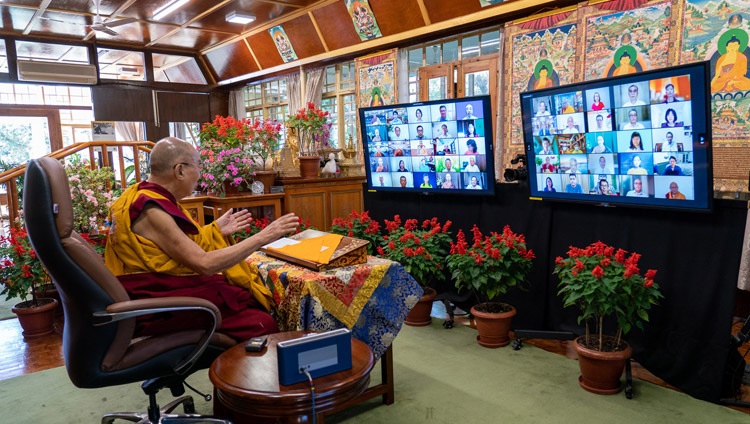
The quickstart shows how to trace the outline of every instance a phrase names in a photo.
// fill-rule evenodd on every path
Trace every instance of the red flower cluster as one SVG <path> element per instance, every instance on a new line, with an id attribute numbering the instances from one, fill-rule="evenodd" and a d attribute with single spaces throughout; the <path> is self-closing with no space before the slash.
<path id="1" fill-rule="evenodd" d="M 487 236 L 483 235 L 479 228 L 475 225 L 471 230 L 473 238 L 473 243 L 470 247 L 463 232 L 459 230 L 455 242 L 450 243 L 450 253 L 446 260 L 457 288 L 474 290 L 480 301 L 487 301 L 506 293 L 510 288 L 522 283 L 532 266 L 532 260 L 536 257 L 531 249 L 527 249 L 524 235 L 516 234 L 506 225 L 503 229 L 502 233 L 492 232 Z"/>
<path id="2" fill-rule="evenodd" d="M 20 298 L 26 301 L 29 295 L 33 295 L 33 287 L 39 287 L 48 282 L 47 274 L 41 263 L 37 258 L 36 253 L 30 244 L 26 230 L 22 228 L 11 227 L 7 236 L 0 236 L 0 279 L 0 284 L 3 288 L 0 294 L 4 294 L 8 300 L 14 298 Z"/>
<path id="3" fill-rule="evenodd" d="M 352 211 L 347 218 L 334 218 L 330 231 L 333 233 L 347 236 L 369 241 L 368 252 L 371 255 L 375 253 L 377 248 L 383 243 L 383 238 L 380 233 L 380 224 L 375 220 L 371 219 L 367 211 L 362 212 Z"/>
<path id="4" fill-rule="evenodd" d="M 623 249 L 616 249 L 598 240 L 585 248 L 569 247 L 567 258 L 556 257 L 554 273 L 560 277 L 559 292 L 563 297 L 565 306 L 577 305 L 582 312 L 578 322 L 586 321 L 588 334 L 588 320 L 595 322 L 601 336 L 603 332 L 603 318 L 612 314 L 616 317 L 618 325 L 617 338 L 634 327 L 643 328 L 644 321 L 648 321 L 647 310 L 662 297 L 654 280 L 657 270 L 649 269 L 644 276 L 640 275 L 639 262 L 642 256 L 636 252 L 630 253 Z"/>

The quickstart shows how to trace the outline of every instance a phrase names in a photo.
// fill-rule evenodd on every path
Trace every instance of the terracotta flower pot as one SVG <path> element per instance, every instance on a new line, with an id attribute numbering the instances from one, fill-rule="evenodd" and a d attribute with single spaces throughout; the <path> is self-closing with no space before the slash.
<path id="1" fill-rule="evenodd" d="M 299 158 L 301 178 L 317 178 L 319 173 L 320 167 L 320 156 L 300 156 Z"/>
<path id="2" fill-rule="evenodd" d="M 579 376 L 579 383 L 582 388 L 590 392 L 600 394 L 615 394 L 620 392 L 623 387 L 620 380 L 626 363 L 630 358 L 632 354 L 632 348 L 624 341 L 625 349 L 620 351 L 602 352 L 595 350 L 589 349 L 582 344 L 586 337 L 582 336 L 575 339 L 574 346 L 579 358 L 579 365 L 581 372 L 581 376 Z M 612 339 L 609 335 L 604 337 Z"/>
<path id="3" fill-rule="evenodd" d="M 39 306 L 31 307 L 24 305 L 29 302 L 20 303 L 11 308 L 12 312 L 18 316 L 19 322 L 23 330 L 23 335 L 25 339 L 31 339 L 40 337 L 54 332 L 54 327 L 55 311 L 58 306 L 58 301 L 54 299 L 36 299 L 42 304 Z"/>
<path id="4" fill-rule="evenodd" d="M 433 303 L 436 296 L 436 291 L 428 287 L 424 289 L 424 293 L 418 302 L 407 315 L 404 322 L 406 325 L 415 326 L 428 326 L 431 322 L 431 312 Z"/>
<path id="5" fill-rule="evenodd" d="M 509 305 L 504 305 L 511 309 L 505 312 L 484 312 L 477 309 L 483 305 L 490 305 L 493 303 L 482 303 L 472 307 L 470 312 L 474 316 L 478 333 L 477 342 L 482 346 L 490 348 L 496 348 L 508 345 L 510 342 L 509 332 L 512 318 L 517 312 L 515 308 Z"/>

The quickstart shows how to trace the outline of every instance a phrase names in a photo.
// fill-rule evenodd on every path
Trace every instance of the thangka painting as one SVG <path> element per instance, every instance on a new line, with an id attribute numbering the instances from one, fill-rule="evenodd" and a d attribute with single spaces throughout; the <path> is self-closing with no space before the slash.
<path id="1" fill-rule="evenodd" d="M 687 0 L 682 15 L 683 35 L 680 56 L 680 63 L 688 63 L 696 61 L 710 61 L 711 75 L 710 81 L 712 110 L 712 135 L 714 139 L 745 142 L 750 135 L 750 73 L 748 69 L 750 21 L 750 0 L 723 0 L 718 2 L 703 0 Z"/>
<path id="2" fill-rule="evenodd" d="M 479 0 L 481 7 L 484 7 L 501 3 L 505 0 Z"/>
<path id="3" fill-rule="evenodd" d="M 368 0 L 345 0 L 347 8 L 352 18 L 355 29 L 362 41 L 365 41 L 383 36 L 370 6 Z"/>
<path id="4" fill-rule="evenodd" d="M 571 24 L 511 36 L 506 32 L 510 44 L 511 57 L 506 57 L 504 67 L 509 70 L 506 74 L 511 80 L 511 89 L 506 94 L 506 125 L 510 139 L 509 144 L 523 144 L 523 138 L 519 95 L 522 92 L 536 89 L 547 88 L 575 82 L 574 72 L 576 57 L 576 43 L 577 25 Z"/>
<path id="5" fill-rule="evenodd" d="M 668 60 L 672 7 L 670 1 L 621 12 L 601 14 L 587 17 L 586 20 L 584 80 L 591 80 L 635 73 L 646 70 L 660 68 L 669 66 Z"/>
<path id="6" fill-rule="evenodd" d="M 285 63 L 292 61 L 299 59 L 298 58 L 282 26 L 278 25 L 268 30 L 276 46 L 278 51 Z"/>
<path id="7" fill-rule="evenodd" d="M 387 51 L 355 59 L 355 67 L 357 78 L 356 82 L 357 86 L 356 90 L 358 98 L 358 107 L 380 106 L 394 104 L 397 98 L 396 87 L 396 69 L 397 49 Z"/>

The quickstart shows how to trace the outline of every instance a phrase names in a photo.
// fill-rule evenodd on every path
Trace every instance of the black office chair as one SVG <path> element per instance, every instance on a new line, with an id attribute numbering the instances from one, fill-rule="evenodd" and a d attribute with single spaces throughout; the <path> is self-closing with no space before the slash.
<path id="1" fill-rule="evenodd" d="M 204 422 L 225 423 L 228 421 L 196 416 L 192 398 L 184 395 L 184 378 L 195 370 L 208 367 L 219 354 L 236 343 L 231 337 L 215 332 L 222 318 L 216 306 L 202 298 L 174 297 L 131 300 L 118 279 L 108 270 L 92 247 L 72 229 L 73 213 L 68 181 L 63 166 L 55 159 L 46 157 L 29 161 L 25 176 L 23 205 L 27 230 L 32 245 L 60 293 L 64 310 L 63 346 L 66 369 L 73 384 L 80 388 L 96 388 L 143 381 L 142 388 L 149 398 L 147 413 L 117 413 L 104 415 L 102 424 L 112 423 L 116 419 L 145 423 L 170 422 Z M 134 333 L 136 317 L 164 313 L 185 313 L 184 311 L 206 317 L 198 323 L 186 320 L 184 329 L 157 336 L 136 337 Z M 174 397 L 182 396 L 160 409 L 156 401 L 156 393 L 163 388 L 170 388 Z M 170 413 L 180 405 L 184 406 L 184 416 Z"/>

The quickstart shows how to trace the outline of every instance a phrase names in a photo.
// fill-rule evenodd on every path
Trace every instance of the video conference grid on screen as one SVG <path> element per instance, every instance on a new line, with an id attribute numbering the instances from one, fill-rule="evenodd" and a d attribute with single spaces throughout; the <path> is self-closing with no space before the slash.
<path id="1" fill-rule="evenodd" d="M 569 193 L 599 196 L 618 196 L 678 200 L 696 200 L 694 172 L 693 118 L 690 74 L 651 79 L 550 94 L 539 93 L 526 100 L 531 107 L 531 122 L 523 122 L 533 133 L 534 161 L 529 165 L 535 169 L 537 193 Z"/>
<path id="2" fill-rule="evenodd" d="M 377 108 L 368 108 L 362 111 L 361 116 L 367 148 L 368 183 L 371 189 L 389 189 L 411 191 L 434 191 L 451 190 L 465 192 L 491 191 L 494 187 L 494 178 L 491 167 L 492 159 L 487 144 L 492 141 L 491 126 L 488 120 L 490 114 L 487 101 L 483 96 L 426 103 L 394 105 Z"/>

